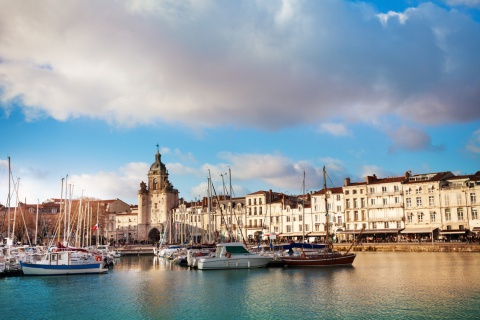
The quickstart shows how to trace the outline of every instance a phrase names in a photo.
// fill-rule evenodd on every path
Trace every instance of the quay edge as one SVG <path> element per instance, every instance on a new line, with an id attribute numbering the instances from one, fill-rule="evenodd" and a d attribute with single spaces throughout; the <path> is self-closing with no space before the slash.
<path id="1" fill-rule="evenodd" d="M 480 244 L 467 244 L 445 243 L 412 243 L 404 244 L 392 243 L 388 244 L 384 243 L 363 243 L 358 245 L 354 245 L 351 249 L 351 251 L 360 252 L 480 252 Z M 346 251 L 351 246 L 348 244 L 335 244 L 334 246 L 337 251 Z"/>

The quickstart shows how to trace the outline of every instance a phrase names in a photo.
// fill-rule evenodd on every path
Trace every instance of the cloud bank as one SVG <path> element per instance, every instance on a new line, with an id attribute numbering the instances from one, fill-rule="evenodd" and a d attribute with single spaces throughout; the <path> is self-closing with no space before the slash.
<path id="1" fill-rule="evenodd" d="M 156 123 L 179 124 L 195 127 L 229 125 L 273 129 L 307 123 L 319 123 L 339 115 L 354 121 L 365 121 L 391 114 L 421 124 L 436 124 L 467 121 L 480 118 L 480 66 L 478 59 L 480 48 L 480 28 L 478 22 L 456 10 L 449 10 L 428 2 L 398 13 L 377 13 L 369 3 L 341 1 L 201 1 L 62 1 L 8 1 L 3 1 L 0 13 L 0 97 L 3 108 L 21 107 L 27 119 L 34 120 L 40 117 L 52 117 L 61 121 L 78 117 L 100 118 L 113 125 L 128 126 Z M 476 5 L 477 1 L 461 1 L 465 4 Z M 342 128 L 326 128 L 332 132 Z"/>

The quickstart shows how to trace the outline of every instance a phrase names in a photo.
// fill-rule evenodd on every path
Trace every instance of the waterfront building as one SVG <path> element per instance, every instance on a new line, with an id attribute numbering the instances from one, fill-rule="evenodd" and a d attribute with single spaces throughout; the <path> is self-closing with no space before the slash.
<path id="1" fill-rule="evenodd" d="M 350 178 L 346 177 L 344 181 L 343 191 L 344 195 L 345 205 L 345 217 L 346 229 L 344 232 L 345 235 L 352 235 L 353 239 L 359 233 L 362 228 L 367 228 L 367 215 L 366 198 L 367 182 L 351 182 Z"/>
<path id="2" fill-rule="evenodd" d="M 344 202 L 345 204 L 343 188 L 341 187 L 337 187 L 335 188 L 329 188 L 325 191 L 324 189 L 312 193 L 311 198 L 311 209 L 310 218 L 312 230 L 307 234 L 311 241 L 320 240 L 325 239 L 327 232 L 327 217 L 326 215 L 327 211 L 325 205 L 325 194 L 327 198 L 328 218 L 329 219 L 328 224 L 329 234 L 336 239 L 345 240 L 345 234 L 344 234 L 346 225 L 345 223 Z"/>
<path id="3" fill-rule="evenodd" d="M 453 173 L 448 172 L 428 173 L 426 174 L 408 175 L 407 179 L 403 182 L 405 202 L 404 205 L 405 225 L 405 229 L 400 233 L 410 238 L 417 237 L 429 237 L 438 238 L 438 230 L 442 228 L 442 207 L 440 202 L 442 187 L 447 186 L 447 179 L 453 177 Z"/>
<path id="4" fill-rule="evenodd" d="M 367 225 L 363 233 L 369 237 L 374 238 L 379 235 L 383 238 L 388 238 L 392 240 L 397 237 L 399 231 L 405 228 L 405 218 L 403 209 L 404 205 L 403 200 L 403 183 L 409 175 L 408 171 L 404 176 L 379 178 L 375 175 L 366 177 L 366 191 Z"/>

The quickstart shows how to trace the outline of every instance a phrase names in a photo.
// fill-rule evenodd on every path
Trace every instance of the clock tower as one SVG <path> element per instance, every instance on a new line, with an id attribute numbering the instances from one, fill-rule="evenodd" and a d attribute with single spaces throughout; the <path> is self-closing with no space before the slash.
<path id="1" fill-rule="evenodd" d="M 155 160 L 151 166 L 147 176 L 147 183 L 142 181 L 138 193 L 138 240 L 158 241 L 160 235 L 164 232 L 167 225 L 167 219 L 169 219 L 172 209 L 179 205 L 179 191 L 173 187 L 168 178 L 169 175 L 165 165 L 161 162 L 161 153 L 160 155 L 157 144 L 157 152 L 155 156 Z"/>

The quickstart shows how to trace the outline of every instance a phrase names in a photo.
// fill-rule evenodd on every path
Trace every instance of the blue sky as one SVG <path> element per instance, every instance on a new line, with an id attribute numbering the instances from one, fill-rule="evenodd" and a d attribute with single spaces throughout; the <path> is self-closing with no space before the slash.
<path id="1" fill-rule="evenodd" d="M 235 197 L 267 189 L 292 194 L 301 194 L 304 171 L 307 191 L 322 189 L 322 166 L 326 166 L 332 185 L 340 186 L 346 176 L 358 182 L 373 174 L 382 177 L 441 171 L 468 174 L 480 169 L 480 0 L 409 1 L 120 1 L 3 1 L 0 16 L 0 203 L 5 204 L 8 192 L 7 157 L 11 157 L 13 181 L 19 182 L 18 200 L 33 203 L 60 196 L 63 177 L 73 186 L 73 197 L 85 196 L 105 199 L 118 198 L 137 205 L 136 194 L 154 159 L 158 144 L 172 183 L 186 201 L 205 196 L 208 169 L 219 193 L 222 188 L 222 175 L 230 172 Z"/>

